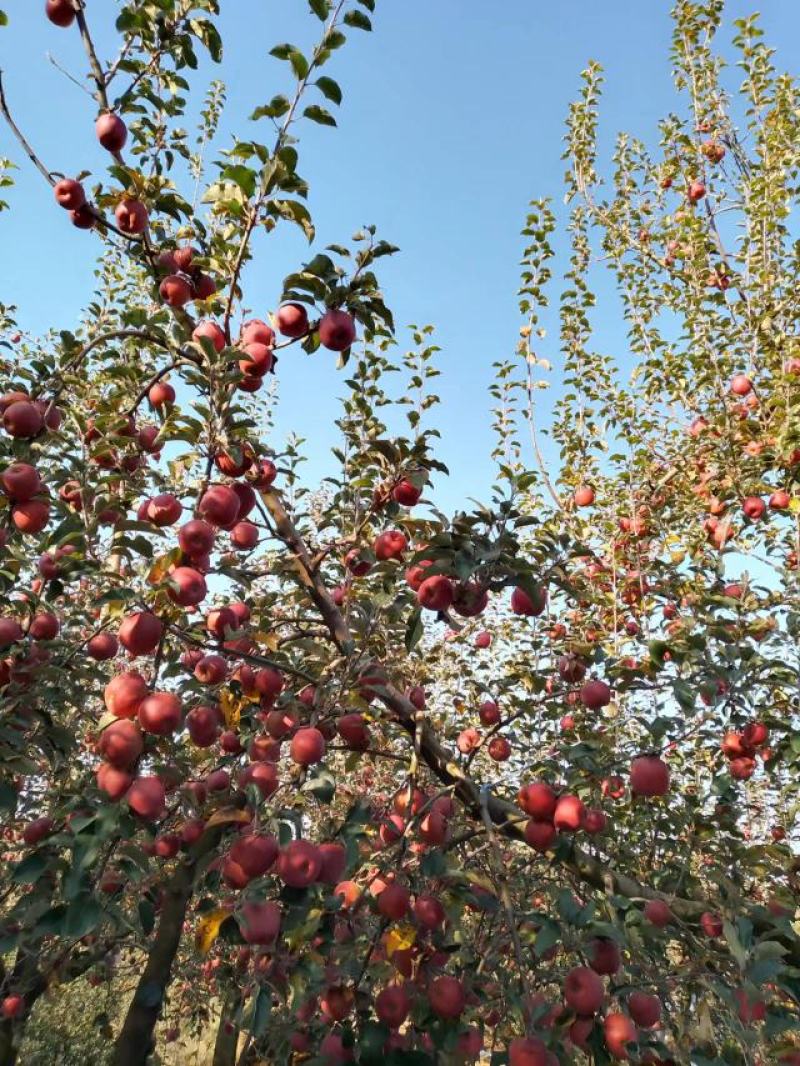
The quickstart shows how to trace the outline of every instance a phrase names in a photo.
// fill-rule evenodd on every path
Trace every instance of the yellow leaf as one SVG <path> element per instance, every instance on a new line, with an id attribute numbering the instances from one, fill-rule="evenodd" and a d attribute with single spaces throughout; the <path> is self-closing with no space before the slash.
<path id="1" fill-rule="evenodd" d="M 263 646 L 272 652 L 275 652 L 278 648 L 279 644 L 279 640 L 276 634 L 259 631 L 254 634 L 254 638 L 258 644 Z"/>
<path id="2" fill-rule="evenodd" d="M 407 950 L 414 945 L 416 937 L 416 931 L 413 925 L 407 924 L 402 924 L 393 928 L 387 935 L 385 939 L 385 948 L 387 957 L 391 957 L 395 951 L 402 950 Z"/>
<path id="3" fill-rule="evenodd" d="M 228 690 L 224 690 L 220 696 L 220 704 L 226 726 L 229 728 L 234 728 L 239 725 L 242 705 L 242 701 L 236 697 Z"/>
<path id="4" fill-rule="evenodd" d="M 220 927 L 230 912 L 223 908 L 216 908 L 203 916 L 198 922 L 196 933 L 196 945 L 201 954 L 206 955 L 210 950 L 219 933 Z"/>
<path id="5" fill-rule="evenodd" d="M 153 585 L 160 584 L 167 575 L 171 567 L 181 558 L 182 554 L 180 547 L 177 547 L 168 553 L 156 558 L 148 574 L 148 582 Z"/>
<path id="6" fill-rule="evenodd" d="M 252 816 L 245 811 L 230 807 L 220 809 L 212 814 L 206 823 L 206 827 L 236 823 L 248 823 L 252 820 Z"/>

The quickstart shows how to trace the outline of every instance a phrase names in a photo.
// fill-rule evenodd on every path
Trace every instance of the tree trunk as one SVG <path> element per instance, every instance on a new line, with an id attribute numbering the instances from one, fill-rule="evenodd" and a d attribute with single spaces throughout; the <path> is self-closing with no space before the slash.
<path id="1" fill-rule="evenodd" d="M 213 1056 L 212 1066 L 236 1066 L 236 1058 L 239 1036 L 239 1029 L 233 1020 L 240 1003 L 240 993 L 238 988 L 231 986 L 226 994 L 222 1007 Z"/>
<path id="2" fill-rule="evenodd" d="M 13 1022 L 5 1020 L 0 1023 L 0 1066 L 15 1066 L 17 1061 L 18 1049 L 18 1043 L 15 1039 L 15 1028 L 19 1029 L 19 1026 L 14 1026 Z"/>
<path id="3" fill-rule="evenodd" d="M 171 970 L 180 942 L 188 904 L 193 894 L 196 871 L 201 860 L 218 845 L 227 823 L 224 819 L 208 829 L 180 863 L 166 886 L 163 904 L 154 942 L 127 1013 L 123 1026 L 115 1045 L 112 1066 L 145 1066 L 154 1044 L 153 1034 L 171 978 Z"/>

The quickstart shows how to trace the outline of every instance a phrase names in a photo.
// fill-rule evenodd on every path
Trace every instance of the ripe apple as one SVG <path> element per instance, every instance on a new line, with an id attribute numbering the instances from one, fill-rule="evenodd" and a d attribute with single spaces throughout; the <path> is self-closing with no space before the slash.
<path id="1" fill-rule="evenodd" d="M 355 339 L 355 324 L 352 316 L 347 312 L 340 309 L 330 309 L 324 313 L 319 323 L 318 331 L 321 345 L 333 351 L 342 352 L 349 348 Z"/>
<path id="2" fill-rule="evenodd" d="M 96 121 L 95 129 L 98 140 L 102 147 L 113 153 L 117 153 L 121 151 L 127 141 L 127 128 L 125 122 L 117 115 L 113 113 L 105 113 L 100 115 Z"/>

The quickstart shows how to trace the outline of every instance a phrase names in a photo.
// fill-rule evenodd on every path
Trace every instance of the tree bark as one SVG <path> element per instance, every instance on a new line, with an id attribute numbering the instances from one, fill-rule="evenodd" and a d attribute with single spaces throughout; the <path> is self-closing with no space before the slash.
<path id="1" fill-rule="evenodd" d="M 19 1029 L 19 1025 L 15 1026 L 14 1023 L 8 1020 L 4 1020 L 0 1025 L 0 1066 L 15 1066 L 18 1054 L 18 1041 L 14 1038 L 19 1035 L 14 1029 Z"/>
<path id="2" fill-rule="evenodd" d="M 239 1029 L 233 1020 L 241 1000 L 239 989 L 231 984 L 223 1002 L 217 1033 L 213 1056 L 212 1066 L 236 1066 L 236 1057 L 239 1038 Z"/>

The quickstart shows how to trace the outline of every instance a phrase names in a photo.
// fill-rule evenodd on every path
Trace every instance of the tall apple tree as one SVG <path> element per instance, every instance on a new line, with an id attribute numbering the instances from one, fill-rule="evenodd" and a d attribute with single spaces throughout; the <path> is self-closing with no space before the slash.
<path id="1" fill-rule="evenodd" d="M 0 792 L 5 860 L 0 876 L 0 1064 L 13 1066 L 47 1027 L 48 1000 L 68 989 L 77 1012 L 92 1010 L 92 989 L 111 989 L 121 1016 L 97 1015 L 112 1066 L 183 1061 L 201 1043 L 214 1066 L 288 1062 L 410 1066 L 491 1058 L 496 1066 L 626 1062 L 706 1065 L 800 1063 L 798 893 L 800 389 L 798 250 L 789 219 L 798 196 L 800 90 L 776 69 L 755 17 L 734 25 L 738 75 L 728 73 L 713 45 L 723 19 L 723 0 L 677 0 L 671 46 L 678 102 L 649 145 L 620 134 L 608 166 L 596 158 L 602 69 L 591 64 L 567 119 L 567 262 L 555 262 L 556 212 L 546 199 L 531 203 L 524 229 L 518 346 L 493 368 L 494 483 L 489 502 L 446 515 L 436 506 L 436 486 L 449 473 L 438 456 L 437 341 L 428 325 L 397 330 L 379 283 L 380 260 L 398 251 L 372 227 L 318 248 L 298 148 L 307 123 L 333 126 L 344 95 L 334 73 L 349 35 L 371 29 L 374 0 L 308 0 L 311 45 L 276 44 L 277 92 L 235 123 L 246 131 L 224 144 L 225 85 L 198 85 L 198 55 L 222 58 L 217 0 L 135 0 L 117 5 L 118 50 L 101 56 L 92 31 L 108 13 L 81 0 L 47 0 L 41 32 L 79 34 L 92 98 L 85 124 L 109 155 L 104 173 L 84 171 L 80 143 L 46 159 L 13 115 L 14 76 L 0 92 L 12 160 L 0 160 L 0 187 L 24 176 L 98 248 L 97 286 L 73 321 L 31 337 L 15 325 L 16 308 L 0 305 L 2 376 L 0 455 Z M 308 485 L 300 440 L 277 441 L 272 425 L 282 360 L 339 360 L 342 398 L 331 477 Z M 279 225 L 299 226 L 312 249 L 269 294 L 248 285 L 248 266 Z M 597 349 L 597 274 L 611 270 L 628 340 L 624 359 Z M 563 388 L 551 410 L 543 400 L 555 365 Z M 190 99 L 201 125 L 187 132 Z"/>

